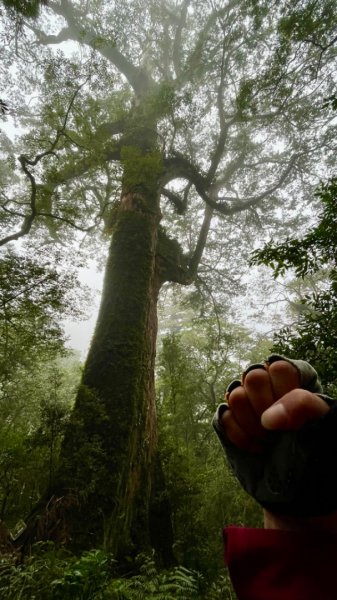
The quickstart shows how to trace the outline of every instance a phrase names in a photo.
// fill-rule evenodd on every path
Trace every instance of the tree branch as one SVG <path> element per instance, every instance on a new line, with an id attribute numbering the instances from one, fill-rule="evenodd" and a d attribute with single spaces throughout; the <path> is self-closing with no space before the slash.
<path id="1" fill-rule="evenodd" d="M 206 201 L 215 210 L 224 215 L 231 215 L 248 209 L 259 204 L 260 202 L 273 193 L 282 186 L 285 181 L 292 170 L 298 157 L 298 154 L 294 154 L 291 158 L 287 166 L 276 183 L 257 196 L 250 197 L 245 200 L 234 197 L 227 197 L 223 199 L 226 202 L 221 202 L 215 201 L 208 197 Z M 229 206 L 227 202 L 235 202 L 235 206 Z"/>
<path id="2" fill-rule="evenodd" d="M 186 178 L 189 182 L 193 184 L 197 192 L 207 205 L 221 214 L 229 216 L 248 209 L 257 205 L 281 187 L 294 167 L 299 154 L 293 154 L 287 166 L 284 170 L 277 182 L 260 194 L 259 195 L 250 197 L 244 200 L 236 197 L 226 197 L 220 200 L 215 200 L 211 197 L 210 190 L 214 191 L 208 180 L 207 176 L 202 175 L 196 166 L 191 163 L 183 156 L 176 152 L 174 156 L 164 161 L 166 171 L 163 177 L 163 182 L 166 183 L 179 177 Z M 235 202 L 234 206 L 229 205 L 230 202 Z"/>
<path id="3" fill-rule="evenodd" d="M 220 18 L 229 13 L 231 9 L 237 5 L 237 0 L 229 0 L 226 6 L 218 10 L 213 11 L 208 18 L 203 28 L 200 32 L 194 47 L 186 61 L 185 69 L 182 70 L 180 78 L 177 79 L 177 84 L 182 84 L 189 79 L 195 69 L 196 66 L 200 65 L 200 59 L 204 44 L 208 37 L 209 31 L 215 22 Z"/>
<path id="4" fill-rule="evenodd" d="M 113 136 L 124 132 L 126 123 L 126 118 L 125 118 L 112 122 L 107 122 L 103 123 L 98 127 L 96 131 L 96 135 L 101 135 L 101 133 L 105 137 Z"/>
<path id="5" fill-rule="evenodd" d="M 77 161 L 76 164 L 68 164 L 60 171 L 54 175 L 52 180 L 47 183 L 43 186 L 51 192 L 57 186 L 65 183 L 81 176 L 94 167 L 98 167 L 103 163 L 110 161 L 116 161 L 120 160 L 120 144 L 117 144 L 110 147 L 100 150 L 100 152 L 88 155 Z"/>
<path id="6" fill-rule="evenodd" d="M 67 0 L 61 0 L 61 5 L 54 2 L 49 2 L 48 5 L 55 13 L 63 17 L 68 22 L 68 27 L 63 28 L 59 34 L 55 36 L 47 36 L 43 32 L 33 29 L 42 44 L 57 44 L 66 39 L 70 39 L 89 46 L 97 51 L 116 67 L 126 78 L 137 95 L 141 96 L 148 92 L 148 90 L 156 87 L 156 83 L 144 69 L 135 66 L 118 50 L 113 42 L 109 41 L 105 42 L 100 35 L 90 28 L 90 24 L 87 19 L 85 30 L 78 22 L 82 16 Z"/>
<path id="7" fill-rule="evenodd" d="M 86 80 L 75 90 L 72 96 L 63 121 L 62 127 L 57 132 L 54 140 L 49 149 L 36 155 L 34 159 L 30 159 L 24 155 L 19 155 L 19 160 L 22 169 L 26 176 L 29 180 L 31 188 L 30 198 L 29 203 L 30 211 L 24 218 L 20 229 L 16 232 L 0 239 L 0 247 L 10 242 L 18 239 L 28 234 L 30 231 L 37 214 L 36 204 L 37 186 L 34 175 L 28 170 L 27 165 L 35 166 L 44 158 L 49 155 L 55 155 L 55 149 L 61 136 L 62 136 L 66 127 L 70 112 L 73 106 L 76 97 L 80 90 L 85 84 L 87 80 Z"/>
<path id="8" fill-rule="evenodd" d="M 228 165 L 224 169 L 221 177 L 216 180 L 212 185 L 211 190 L 212 188 L 212 194 L 217 193 L 224 185 L 229 183 L 232 177 L 236 172 L 243 164 L 246 152 L 242 152 L 230 161 Z"/>
<path id="9" fill-rule="evenodd" d="M 1 239 L 0 240 L 0 246 L 2 246 L 10 242 L 10 241 L 14 241 L 28 234 L 31 228 L 36 216 L 36 193 L 37 189 L 36 182 L 34 177 L 27 168 L 27 159 L 22 154 L 19 158 L 19 161 L 24 172 L 29 180 L 31 185 L 30 206 L 30 213 L 24 217 L 24 219 L 20 229 L 16 232 Z"/>
<path id="10" fill-rule="evenodd" d="M 29 22 L 26 22 L 25 25 L 34 32 L 38 40 L 38 44 L 43 45 L 50 45 L 59 44 L 70 39 L 71 39 L 71 31 L 69 27 L 65 27 L 61 29 L 59 33 L 55 35 L 51 34 L 47 34 L 37 28 Z"/>
<path id="11" fill-rule="evenodd" d="M 184 156 L 175 151 L 172 157 L 164 159 L 164 163 L 165 171 L 162 177 L 162 185 L 164 185 L 171 181 L 180 177 L 188 180 L 192 184 L 193 184 L 196 190 L 202 199 L 206 199 L 209 186 L 209 183 L 206 176 L 200 173 L 197 167 Z"/>
<path id="12" fill-rule="evenodd" d="M 50 213 L 42 212 L 38 212 L 35 216 L 50 218 L 54 220 L 58 220 L 65 223 L 69 225 L 73 228 L 79 231 L 84 232 L 89 232 L 93 230 L 96 226 L 98 222 L 96 222 L 92 225 L 88 227 L 83 227 L 78 225 L 74 222 L 67 218 L 57 215 Z"/>
<path id="13" fill-rule="evenodd" d="M 224 103 L 223 99 L 225 91 L 225 76 L 228 70 L 231 54 L 232 53 L 228 51 L 226 56 L 226 49 L 228 45 L 228 33 L 226 36 L 223 25 L 224 36 L 221 61 L 220 74 L 220 80 L 217 95 L 217 105 L 219 118 L 220 130 L 219 137 L 212 156 L 210 165 L 207 176 L 210 182 L 212 181 L 215 175 L 221 159 L 223 155 L 230 127 L 237 121 L 238 114 L 236 113 L 230 118 L 226 120 Z"/>
<path id="14" fill-rule="evenodd" d="M 197 274 L 198 267 L 205 247 L 209 230 L 211 223 L 212 218 L 214 211 L 208 204 L 205 208 L 204 219 L 199 233 L 199 237 L 192 257 L 189 263 L 189 272 L 190 276 L 194 279 Z"/>
<path id="15" fill-rule="evenodd" d="M 181 49 L 182 33 L 184 26 L 185 28 L 186 22 L 187 10 L 191 0 L 184 0 L 181 9 L 181 13 L 180 18 L 177 29 L 175 35 L 173 46 L 173 63 L 175 72 L 177 78 L 181 73 Z"/>
<path id="16" fill-rule="evenodd" d="M 163 195 L 170 200 L 170 201 L 175 207 L 178 214 L 182 214 L 186 213 L 188 192 L 191 186 L 191 184 L 189 184 L 185 189 L 183 199 L 180 196 L 180 195 L 164 188 L 161 192 L 162 196 Z"/>

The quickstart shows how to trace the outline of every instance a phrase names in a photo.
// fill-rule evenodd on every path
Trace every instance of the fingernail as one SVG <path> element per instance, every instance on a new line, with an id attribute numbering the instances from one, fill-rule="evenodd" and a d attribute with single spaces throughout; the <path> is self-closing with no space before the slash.
<path id="1" fill-rule="evenodd" d="M 263 369 L 261 370 L 267 371 L 267 370 L 264 364 L 256 363 L 258 364 L 253 364 L 248 367 L 243 373 L 241 379 L 242 386 L 243 384 L 246 376 L 250 371 L 258 369 Z"/>
<path id="2" fill-rule="evenodd" d="M 288 420 L 288 416 L 286 411 L 284 405 L 279 403 L 273 405 L 264 412 L 261 417 L 261 422 L 263 427 L 267 429 L 273 429 L 284 428 Z"/>

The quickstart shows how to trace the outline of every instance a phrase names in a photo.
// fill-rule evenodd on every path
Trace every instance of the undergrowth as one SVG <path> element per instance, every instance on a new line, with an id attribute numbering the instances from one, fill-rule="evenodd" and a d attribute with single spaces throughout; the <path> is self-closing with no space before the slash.
<path id="1" fill-rule="evenodd" d="M 58 547 L 49 542 L 35 545 L 31 556 L 26 559 L 24 564 L 16 564 L 16 558 L 10 555 L 0 557 L 0 600 L 234 600 L 235 597 L 226 573 L 220 575 L 217 580 L 211 583 L 206 581 L 200 573 L 178 566 L 168 570 L 158 570 L 153 556 L 141 555 L 137 557 L 137 574 L 126 577 L 117 576 L 117 563 L 110 554 L 101 550 L 92 550 L 77 557 Z"/>

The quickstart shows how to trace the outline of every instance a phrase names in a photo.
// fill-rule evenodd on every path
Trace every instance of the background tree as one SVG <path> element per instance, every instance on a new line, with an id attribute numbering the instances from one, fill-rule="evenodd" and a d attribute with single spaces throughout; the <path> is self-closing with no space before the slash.
<path id="1" fill-rule="evenodd" d="M 61 451 L 62 468 L 47 496 L 76 498 L 71 510 L 67 501 L 64 508 L 70 536 L 82 547 L 96 545 L 104 538 L 119 555 L 149 544 L 148 507 L 156 442 L 154 367 L 157 322 L 156 307 L 160 287 L 167 282 L 189 285 L 206 279 L 210 261 L 216 256 L 219 237 L 223 238 L 217 279 L 224 286 L 231 280 L 227 269 L 221 270 L 226 258 L 234 254 L 238 271 L 256 226 L 277 227 L 282 234 L 286 222 L 298 222 L 298 205 L 306 200 L 310 186 L 320 170 L 320 159 L 328 161 L 334 150 L 333 125 L 320 109 L 322 97 L 332 93 L 334 54 L 332 46 L 322 54 L 315 45 L 282 47 L 281 56 L 276 31 L 287 4 L 280 2 L 275 12 L 267 12 L 265 3 L 237 2 L 127 2 L 111 4 L 98 1 L 86 5 L 62 0 L 51 2 L 35 23 L 27 22 L 19 36 L 9 29 L 3 32 L 2 68 L 13 63 L 13 48 L 17 48 L 15 67 L 22 87 L 13 94 L 13 107 L 27 128 L 9 155 L 18 154 L 20 169 L 15 170 L 12 160 L 5 164 L 1 208 L 3 223 L 2 246 L 40 228 L 50 239 L 68 241 L 70 226 L 82 232 L 92 231 L 99 223 L 112 235 L 100 313 L 74 409 Z M 75 44 L 82 52 L 73 57 L 67 41 Z M 330 21 L 322 26 L 321 36 L 331 27 Z M 284 189 L 291 190 L 293 201 Z"/>
<path id="2" fill-rule="evenodd" d="M 41 257 L 42 252 L 36 250 L 33 256 L 22 251 L 18 253 L 8 248 L 0 260 L 0 363 L 1 367 L 0 386 L 0 427 L 1 449 L 0 470 L 1 474 L 0 495 L 0 518 L 13 528 L 18 518 L 22 519 L 33 506 L 53 476 L 58 458 L 58 452 L 65 421 L 70 409 L 75 384 L 79 376 L 78 366 L 72 365 L 65 346 L 65 338 L 60 322 L 66 315 L 70 317 L 83 316 L 83 309 L 79 306 L 81 294 L 77 277 L 69 270 L 67 274 L 56 268 L 51 255 L 48 261 Z M 65 364 L 55 364 L 63 358 L 72 370 L 73 381 L 67 380 Z M 77 296 L 72 292 L 75 285 L 77 289 Z"/>
<path id="3" fill-rule="evenodd" d="M 159 448 L 167 486 L 166 493 L 171 507 L 175 545 L 175 553 L 179 562 L 203 573 L 212 579 L 220 568 L 222 560 L 222 547 L 221 531 L 224 523 L 248 523 L 252 526 L 261 525 L 261 510 L 240 488 L 230 471 L 217 438 L 212 433 L 210 426 L 217 405 L 222 401 L 226 387 L 252 359 L 252 347 L 256 345 L 250 335 L 241 327 L 231 326 L 222 319 L 225 335 L 219 335 L 218 322 L 213 318 L 193 320 L 193 327 L 186 326 L 178 333 L 165 336 L 159 356 L 157 390 L 158 398 Z"/>
<path id="4" fill-rule="evenodd" d="M 17 522 L 24 520 L 43 493 L 45 489 L 52 481 L 58 465 L 60 445 L 72 405 L 76 388 L 80 377 L 79 361 L 74 357 L 50 360 L 43 352 L 39 357 L 35 356 L 33 365 L 27 363 L 12 375 L 11 382 L 1 386 L 0 397 L 1 418 L 0 429 L 0 478 L 0 518 L 13 532 Z"/>

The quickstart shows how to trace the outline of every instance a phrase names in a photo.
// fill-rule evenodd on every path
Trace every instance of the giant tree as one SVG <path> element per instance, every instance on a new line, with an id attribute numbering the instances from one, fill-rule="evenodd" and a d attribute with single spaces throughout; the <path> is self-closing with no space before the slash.
<path id="1" fill-rule="evenodd" d="M 323 98 L 333 92 L 333 45 L 322 55 L 315 45 L 279 45 L 277 24 L 286 3 L 281 2 L 269 12 L 266 3 L 245 1 L 153 0 L 71 2 L 67 0 L 51 0 L 36 21 L 23 24 L 19 32 L 4 29 L 3 67 L 14 63 L 21 90 L 9 80 L 8 90 L 17 89 L 11 103 L 26 127 L 18 143 L 20 172 L 14 187 L 3 190 L 0 208 L 4 224 L 2 246 L 40 228 L 57 241 L 71 228 L 91 232 L 103 221 L 105 233 L 111 237 L 100 311 L 71 420 L 62 446 L 62 464 L 55 488 L 48 490 L 47 514 L 40 516 L 38 529 L 48 535 L 47 524 L 62 515 L 68 536 L 80 546 L 91 546 L 105 541 L 118 555 L 148 544 L 148 510 L 156 443 L 156 419 L 154 395 L 154 367 L 157 324 L 156 308 L 159 291 L 166 281 L 190 286 L 203 270 L 202 260 L 222 249 L 222 258 L 235 254 L 234 266 L 239 267 L 244 244 L 244 230 L 250 226 L 282 228 L 305 204 L 308 191 L 320 172 L 320 159 L 328 159 L 334 150 L 333 126 L 319 108 Z M 324 35 L 330 35 L 331 21 L 325 23 Z"/>

